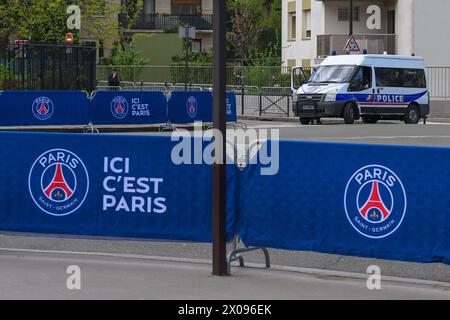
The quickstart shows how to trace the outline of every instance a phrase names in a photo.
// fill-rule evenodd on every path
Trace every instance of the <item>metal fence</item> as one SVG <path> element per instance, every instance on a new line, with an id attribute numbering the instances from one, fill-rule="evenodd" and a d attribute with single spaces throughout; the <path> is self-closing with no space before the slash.
<path id="1" fill-rule="evenodd" d="M 288 117 L 292 116 L 292 92 L 290 87 L 270 87 L 244 86 L 228 85 L 227 90 L 235 93 L 237 100 L 237 112 L 239 115 L 262 116 L 273 116 Z M 139 91 L 143 90 L 154 91 L 163 91 L 168 98 L 173 91 L 185 91 L 185 84 L 160 83 L 143 82 L 133 83 L 129 82 L 121 83 L 121 87 L 114 87 L 108 86 L 106 81 L 99 81 L 99 86 L 97 86 L 96 91 Z M 212 91 L 212 84 L 189 84 L 186 88 L 190 91 Z"/>
<path id="2" fill-rule="evenodd" d="M 430 67 L 426 69 L 427 81 L 430 93 L 431 98 L 440 99 L 445 99 L 445 100 L 450 98 L 450 68 L 446 67 Z"/>
<path id="3" fill-rule="evenodd" d="M 278 66 L 274 67 L 253 67 L 227 66 L 227 72 L 228 86 L 234 90 L 243 91 L 242 87 L 252 96 L 255 91 L 254 87 L 286 88 L 291 86 L 291 68 Z M 170 83 L 178 83 L 179 88 L 184 87 L 185 76 L 184 66 L 130 66 L 116 67 L 119 71 L 119 76 L 122 81 L 134 82 L 136 85 L 140 83 L 157 83 L 161 84 Z M 427 79 L 431 98 L 438 99 L 450 99 L 450 67 L 426 67 Z M 188 82 L 192 86 L 207 88 L 212 86 L 212 66 L 191 66 L 189 69 L 189 77 Z M 97 66 L 97 75 L 99 80 L 103 80 L 107 78 L 113 68 L 108 66 Z M 312 72 L 312 68 L 305 68 L 307 75 Z"/>
<path id="4" fill-rule="evenodd" d="M 355 37 L 359 44 L 361 49 L 367 49 L 369 53 L 378 54 L 383 54 L 385 51 L 389 54 L 395 54 L 396 50 L 396 40 L 397 36 L 394 34 L 369 34 L 362 35 L 356 34 Z M 334 50 L 336 50 L 337 54 L 346 54 L 344 48 L 348 40 L 348 35 L 338 34 L 330 34 L 326 35 L 317 35 L 317 55 L 320 57 L 326 57 Z"/>
<path id="5" fill-rule="evenodd" d="M 0 58 L 0 89 L 23 90 L 86 90 L 90 91 L 96 86 L 96 48 L 91 46 L 74 46 L 68 47 L 64 45 L 50 44 L 29 43 L 20 45 L 11 44 L 6 51 L 5 55 Z"/>
<path id="6" fill-rule="evenodd" d="M 228 85 L 237 86 L 282 87 L 290 87 L 290 81 L 291 68 L 282 66 L 267 67 L 263 66 L 244 67 L 240 66 L 227 66 L 227 73 Z M 184 65 L 173 65 L 169 66 L 117 66 L 119 73 L 119 78 L 123 81 L 139 82 L 180 83 L 185 83 L 185 69 Z M 213 70 L 212 66 L 190 66 L 189 69 L 188 83 L 203 84 L 211 84 L 213 80 Z M 97 66 L 97 72 L 98 80 L 102 80 L 106 79 L 114 67 L 108 66 Z"/>
<path id="7" fill-rule="evenodd" d="M 142 30 L 160 30 L 167 31 L 176 30 L 180 26 L 188 25 L 196 28 L 199 30 L 212 30 L 213 16 L 212 14 L 195 15 L 183 15 L 161 14 L 141 14 L 130 23 L 127 18 L 127 14 L 119 14 L 119 22 L 121 26 L 127 29 Z"/>

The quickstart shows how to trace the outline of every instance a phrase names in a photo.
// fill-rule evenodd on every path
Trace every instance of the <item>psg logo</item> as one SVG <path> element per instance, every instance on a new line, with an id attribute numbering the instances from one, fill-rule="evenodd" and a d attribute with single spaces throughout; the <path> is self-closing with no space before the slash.
<path id="1" fill-rule="evenodd" d="M 54 111 L 54 107 L 53 103 L 49 98 L 45 97 L 39 97 L 33 102 L 32 109 L 33 114 L 38 120 L 42 120 L 43 121 L 48 120 L 52 116 Z"/>
<path id="2" fill-rule="evenodd" d="M 197 99 L 193 96 L 192 96 L 188 98 L 186 108 L 188 116 L 193 119 L 194 118 L 197 116 L 198 112 L 198 104 Z"/>
<path id="3" fill-rule="evenodd" d="M 345 190 L 344 203 L 345 209 L 348 220 L 356 231 L 368 238 L 377 239 L 385 238 L 395 232 L 400 226 L 405 216 L 407 207 L 407 199 L 405 190 L 401 180 L 393 171 L 385 167 L 378 165 L 372 165 L 359 169 L 350 179 Z"/>
<path id="4" fill-rule="evenodd" d="M 114 117 L 118 119 L 122 119 L 126 117 L 128 113 L 129 108 L 127 100 L 123 97 L 119 96 L 120 97 L 115 97 L 111 103 L 111 111 Z"/>
<path id="5" fill-rule="evenodd" d="M 83 205 L 89 189 L 89 179 L 87 170 L 81 159 L 72 152 L 62 149 L 54 149 L 46 152 L 39 156 L 31 168 L 29 176 L 29 191 L 33 200 L 40 210 L 52 216 L 66 216 L 76 211 Z"/>

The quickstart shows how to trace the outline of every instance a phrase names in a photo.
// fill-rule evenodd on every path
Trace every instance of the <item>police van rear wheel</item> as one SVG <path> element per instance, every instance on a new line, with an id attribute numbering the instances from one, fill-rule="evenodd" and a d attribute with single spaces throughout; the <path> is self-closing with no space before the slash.
<path id="1" fill-rule="evenodd" d="M 420 116 L 418 107 L 415 105 L 410 105 L 406 113 L 404 121 L 407 124 L 418 124 L 420 120 Z"/>
<path id="2" fill-rule="evenodd" d="M 311 123 L 312 119 L 310 118 L 300 118 L 300 123 L 303 125 L 309 125 Z"/>
<path id="3" fill-rule="evenodd" d="M 355 105 L 353 103 L 349 103 L 345 106 L 344 111 L 344 118 L 345 124 L 354 124 L 354 123 L 357 118 L 357 113 Z"/>

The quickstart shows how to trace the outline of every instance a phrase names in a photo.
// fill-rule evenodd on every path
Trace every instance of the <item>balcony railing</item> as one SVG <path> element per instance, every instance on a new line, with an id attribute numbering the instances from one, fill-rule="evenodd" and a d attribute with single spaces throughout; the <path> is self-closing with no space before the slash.
<path id="1" fill-rule="evenodd" d="M 122 27 L 133 30 L 152 30 L 175 31 L 177 30 L 179 26 L 183 26 L 188 25 L 192 27 L 196 27 L 197 30 L 212 30 L 212 15 L 208 14 L 200 15 L 179 15 L 157 14 L 141 14 L 131 24 L 127 19 L 127 15 L 123 14 L 119 14 L 119 21 Z"/>
<path id="2" fill-rule="evenodd" d="M 373 34 L 371 35 L 355 35 L 359 46 L 361 50 L 367 49 L 369 54 L 383 54 L 385 51 L 389 54 L 396 54 L 396 34 Z M 337 54 L 345 54 L 344 48 L 348 39 L 348 35 L 340 34 L 330 34 L 326 35 L 317 35 L 317 53 L 319 57 L 325 57 L 331 55 L 332 50 L 336 50 Z"/>

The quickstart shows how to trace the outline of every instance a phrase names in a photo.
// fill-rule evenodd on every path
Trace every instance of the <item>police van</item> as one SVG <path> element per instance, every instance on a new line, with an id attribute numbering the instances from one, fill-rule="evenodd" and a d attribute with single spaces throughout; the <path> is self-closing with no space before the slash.
<path id="1" fill-rule="evenodd" d="M 426 119 L 430 112 L 429 97 L 425 72 L 424 61 L 421 57 L 385 55 L 344 55 L 327 57 L 307 80 L 302 68 L 298 67 L 294 68 L 292 75 L 292 88 L 294 95 L 293 111 L 295 115 L 299 117 L 302 124 L 306 125 L 312 123 L 315 119 L 319 122 L 321 117 L 331 117 L 344 118 L 346 124 L 351 124 L 360 119 L 365 123 L 375 123 L 380 119 L 393 120 L 401 120 L 409 124 L 417 124 L 422 118 Z"/>

